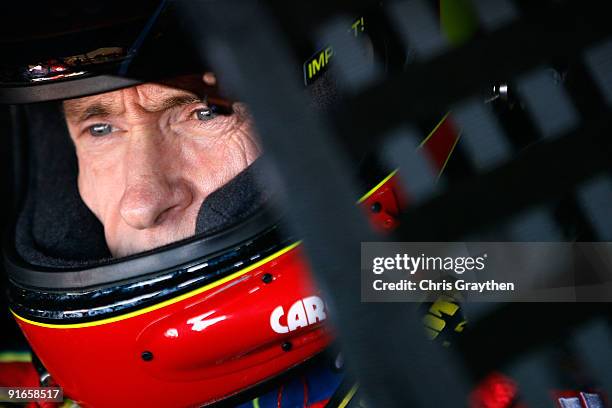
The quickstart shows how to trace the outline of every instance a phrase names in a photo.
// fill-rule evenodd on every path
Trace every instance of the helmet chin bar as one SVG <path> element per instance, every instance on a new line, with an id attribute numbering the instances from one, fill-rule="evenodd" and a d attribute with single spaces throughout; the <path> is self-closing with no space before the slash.
<path id="1" fill-rule="evenodd" d="M 66 393 L 91 406 L 111 406 L 119 394 L 128 406 L 142 406 L 154 400 L 161 406 L 189 406 L 208 403 L 230 396 L 283 373 L 324 350 L 331 343 L 332 333 L 325 327 L 328 311 L 305 266 L 298 244 L 292 244 L 229 275 L 164 301 L 126 313 L 78 323 L 57 324 L 28 319 L 14 312 L 19 325 L 31 343 L 34 350 L 55 381 L 63 386 Z M 113 393 L 94 392 L 99 388 L 99 378 L 105 378 L 105 386 L 113 388 Z M 290 327 L 294 330 L 281 333 L 273 329 L 277 326 Z M 273 313 L 281 309 L 297 315 Z M 307 313 L 306 306 L 321 308 Z M 148 390 L 134 394 L 133 389 Z"/>
<path id="2" fill-rule="evenodd" d="M 5 248 L 6 265 L 9 279 L 17 285 L 27 289 L 56 291 L 86 291 L 93 288 L 104 288 L 116 285 L 117 282 L 135 280 L 152 274 L 175 269 L 200 259 L 214 256 L 229 248 L 239 247 L 243 243 L 253 239 L 273 227 L 278 222 L 279 216 L 273 216 L 267 209 L 263 209 L 250 218 L 210 236 L 197 236 L 142 253 L 123 258 L 118 258 L 79 268 L 75 267 L 67 268 L 40 267 L 27 262 L 12 248 Z"/>

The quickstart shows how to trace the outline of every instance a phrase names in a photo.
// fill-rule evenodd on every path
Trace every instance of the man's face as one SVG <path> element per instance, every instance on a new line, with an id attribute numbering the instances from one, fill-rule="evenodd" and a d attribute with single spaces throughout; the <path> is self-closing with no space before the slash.
<path id="1" fill-rule="evenodd" d="M 202 94 L 158 84 L 144 84 L 134 87 L 98 95 L 65 101 L 64 106 L 68 128 L 77 152 L 79 168 L 78 186 L 82 199 L 103 224 L 107 243 L 113 255 L 117 257 L 143 251 L 194 235 L 197 215 L 203 200 L 211 193 L 229 181 L 254 161 L 261 152 L 245 107 L 240 104 L 233 104 L 233 113 L 226 115 L 215 115 L 197 94 Z"/>

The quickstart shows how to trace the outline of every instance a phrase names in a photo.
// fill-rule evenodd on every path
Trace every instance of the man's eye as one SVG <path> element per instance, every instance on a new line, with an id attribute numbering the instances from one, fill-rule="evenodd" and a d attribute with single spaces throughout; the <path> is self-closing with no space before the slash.
<path id="1" fill-rule="evenodd" d="M 96 137 L 105 136 L 109 134 L 113 131 L 113 129 L 112 125 L 108 124 L 97 124 L 93 125 L 88 128 L 89 132 L 91 135 Z"/>
<path id="2" fill-rule="evenodd" d="M 207 121 L 212 119 L 216 117 L 216 114 L 214 108 L 206 107 L 204 108 L 198 109 L 193 112 L 193 114 L 197 120 L 203 121 Z"/>

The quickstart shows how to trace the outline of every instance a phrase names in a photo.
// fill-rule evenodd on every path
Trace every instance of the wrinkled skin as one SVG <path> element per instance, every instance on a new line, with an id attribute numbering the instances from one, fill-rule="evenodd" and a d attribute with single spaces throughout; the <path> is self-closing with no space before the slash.
<path id="1" fill-rule="evenodd" d="M 69 133 L 76 147 L 79 169 L 78 188 L 84 202 L 103 224 L 107 243 L 113 256 L 120 257 L 150 249 L 194 235 L 196 218 L 202 202 L 208 195 L 233 178 L 256 159 L 261 151 L 246 108 L 240 103 L 233 103 L 233 114 L 207 116 L 206 105 L 198 95 L 203 93 L 187 91 L 166 85 L 148 83 L 126 89 L 65 101 L 64 107 Z M 200 85 L 207 86 L 199 77 Z"/>

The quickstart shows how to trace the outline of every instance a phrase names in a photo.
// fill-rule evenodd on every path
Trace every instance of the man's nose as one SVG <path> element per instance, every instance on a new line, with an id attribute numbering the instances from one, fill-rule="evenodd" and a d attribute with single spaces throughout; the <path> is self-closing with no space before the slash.
<path id="1" fill-rule="evenodd" d="M 154 227 L 161 224 L 174 212 L 180 212 L 191 204 L 193 197 L 189 184 L 182 176 L 179 169 L 169 161 L 177 157 L 171 150 L 172 146 L 165 145 L 159 138 L 150 138 L 140 135 L 129 142 L 126 158 L 126 182 L 124 192 L 120 202 L 120 214 L 124 221 L 132 227 L 140 230 Z"/>

